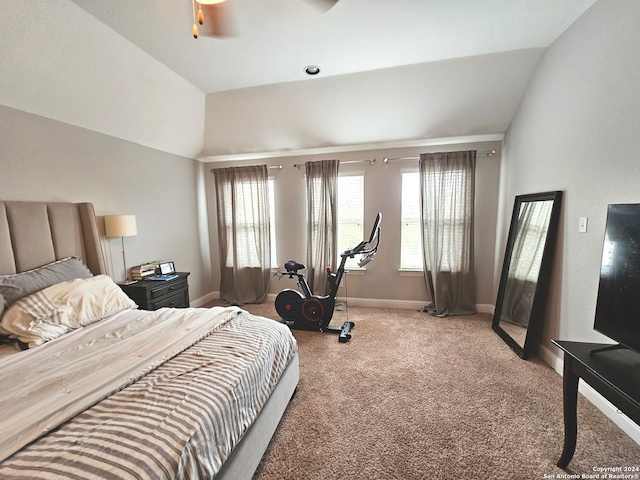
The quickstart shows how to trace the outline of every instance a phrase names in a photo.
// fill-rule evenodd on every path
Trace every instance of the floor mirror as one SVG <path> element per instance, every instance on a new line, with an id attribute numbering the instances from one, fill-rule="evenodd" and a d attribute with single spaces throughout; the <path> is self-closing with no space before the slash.
<path id="1" fill-rule="evenodd" d="M 562 194 L 561 190 L 541 193 L 516 196 L 509 231 L 498 293 L 492 325 L 493 330 L 523 359 L 528 358 L 539 339 L 545 312 L 547 294 L 557 234 Z"/>

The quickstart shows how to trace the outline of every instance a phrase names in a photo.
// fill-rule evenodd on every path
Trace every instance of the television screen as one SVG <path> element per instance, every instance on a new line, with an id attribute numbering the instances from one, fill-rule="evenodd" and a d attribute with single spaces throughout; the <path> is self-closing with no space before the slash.
<path id="1" fill-rule="evenodd" d="M 602 259 L 600 273 L 600 279 L 595 316 L 594 329 L 627 347 L 640 353 L 640 204 L 611 204 L 608 208 Z"/>

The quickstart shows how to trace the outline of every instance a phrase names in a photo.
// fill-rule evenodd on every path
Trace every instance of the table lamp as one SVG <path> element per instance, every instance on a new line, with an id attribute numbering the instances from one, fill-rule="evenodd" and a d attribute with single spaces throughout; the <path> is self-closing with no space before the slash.
<path id="1" fill-rule="evenodd" d="M 124 243 L 124 237 L 137 235 L 136 219 L 135 215 L 104 215 L 105 229 L 105 233 L 106 237 L 121 237 L 123 262 L 124 268 L 124 284 L 136 283 L 128 280 Z"/>

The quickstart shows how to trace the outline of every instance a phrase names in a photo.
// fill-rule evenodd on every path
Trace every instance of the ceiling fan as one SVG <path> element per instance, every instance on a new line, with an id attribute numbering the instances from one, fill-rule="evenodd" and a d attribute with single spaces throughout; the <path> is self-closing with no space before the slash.
<path id="1" fill-rule="evenodd" d="M 197 39 L 201 33 L 205 36 L 229 36 L 231 32 L 226 32 L 230 22 L 224 22 L 225 10 L 222 4 L 225 0 L 192 0 L 192 7 L 194 23 L 192 29 L 193 36 Z M 198 24 L 202 27 L 200 32 L 198 28 Z M 205 17 L 207 21 L 205 25 Z"/>
<path id="2" fill-rule="evenodd" d="M 192 0 L 193 24 L 192 33 L 196 40 L 199 36 L 214 37 L 228 37 L 234 35 L 233 23 L 224 0 Z M 334 6 L 339 0 L 313 0 L 313 3 L 322 8 L 327 10 Z"/>

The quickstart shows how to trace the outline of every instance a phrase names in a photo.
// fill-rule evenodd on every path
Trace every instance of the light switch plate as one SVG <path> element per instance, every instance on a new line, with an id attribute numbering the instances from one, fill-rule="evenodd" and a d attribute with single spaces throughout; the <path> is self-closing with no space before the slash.
<path id="1" fill-rule="evenodd" d="M 579 233 L 585 233 L 587 232 L 588 218 L 589 217 L 580 217 L 579 222 Z"/>

